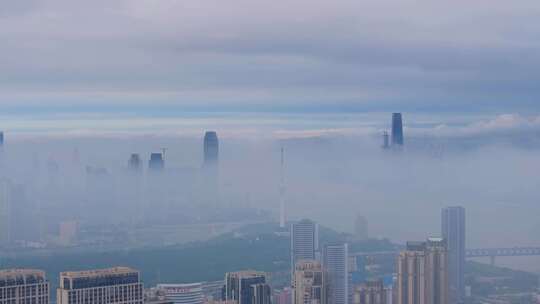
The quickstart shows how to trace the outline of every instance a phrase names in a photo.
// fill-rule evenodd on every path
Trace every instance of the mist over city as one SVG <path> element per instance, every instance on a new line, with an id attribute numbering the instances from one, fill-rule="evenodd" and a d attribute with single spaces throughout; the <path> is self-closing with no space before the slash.
<path id="1" fill-rule="evenodd" d="M 470 3 L 445 1 L 373 0 L 304 1 L 124 0 L 119 1 L 17 0 L 0 4 L 0 257 L 0 304 L 540 304 L 540 130 L 538 18 L 540 5 L 533 0 L 516 3 L 494 0 Z"/>

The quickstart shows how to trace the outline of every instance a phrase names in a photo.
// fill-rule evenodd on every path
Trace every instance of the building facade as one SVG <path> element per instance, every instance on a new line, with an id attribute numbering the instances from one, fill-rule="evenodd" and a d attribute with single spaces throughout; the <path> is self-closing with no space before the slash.
<path id="1" fill-rule="evenodd" d="M 293 304 L 327 304 L 327 295 L 326 291 L 327 287 L 326 282 L 326 276 L 323 268 L 320 262 L 315 260 L 301 260 L 296 263 L 294 275 L 292 283 L 293 291 L 294 295 L 293 300 Z"/>
<path id="2" fill-rule="evenodd" d="M 250 271 L 242 271 L 236 272 L 227 273 L 225 277 L 225 283 L 223 296 L 223 300 L 231 300 L 236 301 L 237 304 L 241 304 L 270 303 L 271 297 L 270 287 L 267 283 L 266 275 L 264 272 Z"/>
<path id="3" fill-rule="evenodd" d="M 323 264 L 328 280 L 328 288 L 327 292 L 328 296 L 328 304 L 348 304 L 349 294 L 349 273 L 348 244 L 329 244 L 324 246 L 323 253 Z"/>
<path id="4" fill-rule="evenodd" d="M 312 260 L 316 259 L 315 253 L 318 248 L 318 227 L 316 223 L 310 220 L 304 219 L 299 222 L 291 224 L 291 268 L 293 272 L 295 268 L 297 261 L 302 260 Z"/>
<path id="5" fill-rule="evenodd" d="M 60 273 L 60 283 L 57 292 L 57 304 L 143 304 L 143 285 L 140 279 L 140 275 L 138 271 L 127 267 L 116 267 L 112 268 L 84 271 L 73 271 Z"/>
<path id="6" fill-rule="evenodd" d="M 387 304 L 388 302 L 387 291 L 382 280 L 377 280 L 373 281 L 368 281 L 357 286 L 354 290 L 353 300 L 353 304 Z"/>
<path id="7" fill-rule="evenodd" d="M 449 299 L 448 294 L 448 265 L 447 248 L 445 240 L 441 238 L 430 238 L 425 242 L 407 242 L 407 249 L 401 252 L 397 259 L 397 304 L 448 304 Z"/>
<path id="8" fill-rule="evenodd" d="M 202 304 L 204 301 L 203 287 L 202 283 L 193 283 L 189 284 L 158 284 L 157 288 L 162 291 L 166 299 L 174 304 Z"/>
<path id="9" fill-rule="evenodd" d="M 465 243 L 466 239 L 465 210 L 463 207 L 455 206 L 457 207 L 449 207 L 442 210 L 441 230 L 443 238 L 446 240 L 448 248 L 448 264 L 450 295 L 450 304 L 461 303 L 465 296 L 465 289 L 464 276 L 466 244 Z"/>
<path id="10" fill-rule="evenodd" d="M 4 270 L 0 271 L 0 304 L 49 304 L 49 284 L 43 271 L 30 269 L 13 269 L 11 270 Z"/>

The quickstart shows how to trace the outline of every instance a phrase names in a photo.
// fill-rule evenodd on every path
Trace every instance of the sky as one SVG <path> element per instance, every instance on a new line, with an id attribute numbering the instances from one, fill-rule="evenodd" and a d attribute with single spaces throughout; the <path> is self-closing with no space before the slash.
<path id="1" fill-rule="evenodd" d="M 282 112 L 291 113 L 394 112 L 477 113 L 535 115 L 540 111 L 540 53 L 539 34 L 540 3 L 535 0 L 512 1 L 494 0 L 462 1 L 362 0 L 311 1 L 229 0 L 116 0 L 75 1 L 69 0 L 20 0 L 2 2 L 0 14 L 0 108 L 6 116 L 70 113 L 129 113 L 152 115 L 155 111 L 176 112 Z"/>

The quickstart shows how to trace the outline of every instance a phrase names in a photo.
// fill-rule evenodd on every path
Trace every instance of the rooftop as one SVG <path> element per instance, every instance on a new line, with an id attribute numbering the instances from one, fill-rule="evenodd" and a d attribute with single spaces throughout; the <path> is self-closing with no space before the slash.
<path id="1" fill-rule="evenodd" d="M 138 273 L 138 271 L 134 269 L 127 267 L 112 267 L 114 268 L 100 269 L 81 271 L 73 271 L 61 272 L 61 277 L 77 278 L 90 277 L 98 277 L 102 276 L 113 275 L 133 273 Z"/>

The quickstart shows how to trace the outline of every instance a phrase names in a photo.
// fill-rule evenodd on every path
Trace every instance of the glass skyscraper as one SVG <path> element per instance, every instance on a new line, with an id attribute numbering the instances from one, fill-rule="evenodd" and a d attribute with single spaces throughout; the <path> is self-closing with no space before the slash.
<path id="1" fill-rule="evenodd" d="M 393 146 L 397 145 L 399 146 L 403 146 L 404 142 L 403 128 L 402 115 L 401 113 L 393 113 L 392 118 L 392 138 L 391 138 Z"/>
<path id="2" fill-rule="evenodd" d="M 455 207 L 450 207 L 442 209 L 442 235 L 446 240 L 448 248 L 449 268 L 450 300 L 451 304 L 458 303 L 464 298 L 465 294 L 464 274 L 465 260 L 465 241 L 466 237 L 465 230 L 465 208 L 457 206 Z"/>

